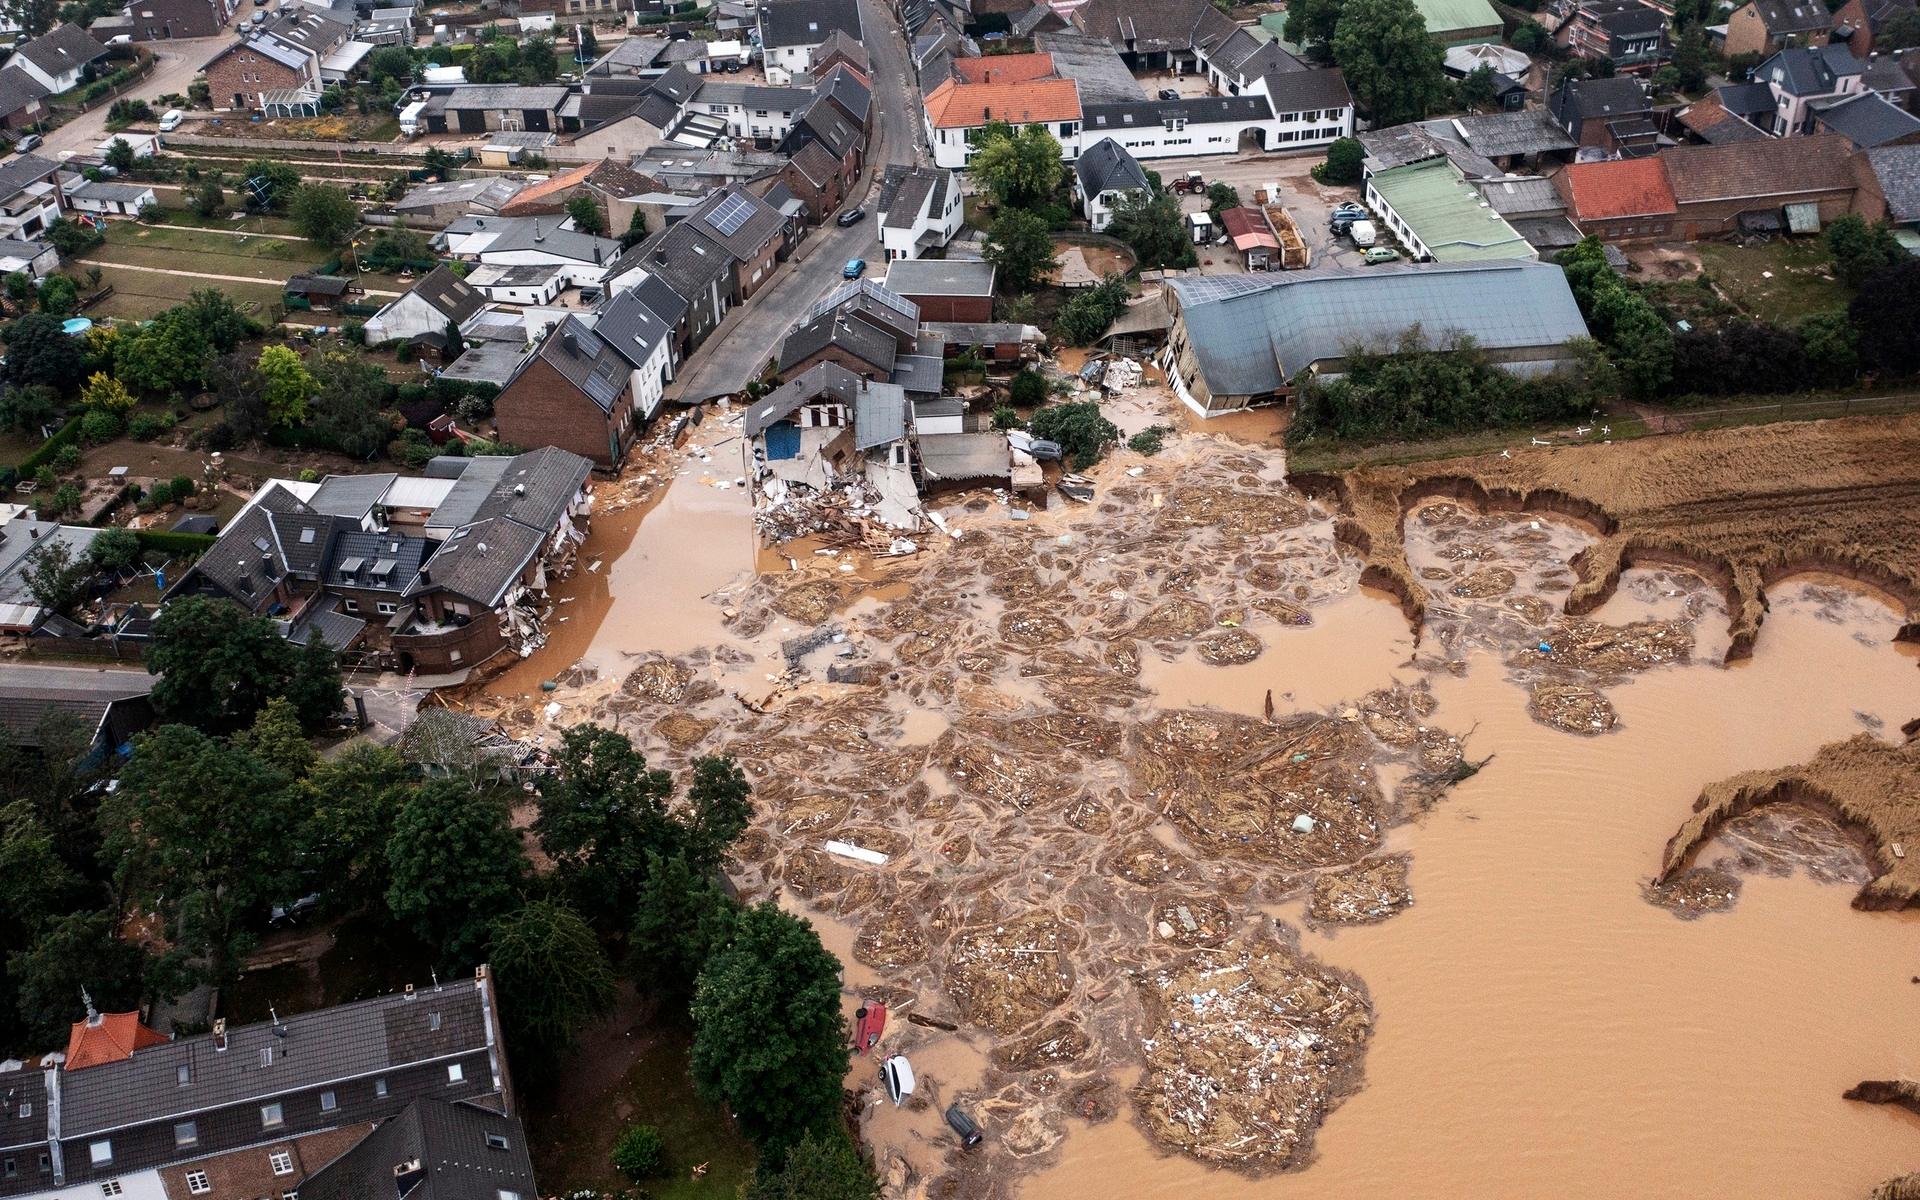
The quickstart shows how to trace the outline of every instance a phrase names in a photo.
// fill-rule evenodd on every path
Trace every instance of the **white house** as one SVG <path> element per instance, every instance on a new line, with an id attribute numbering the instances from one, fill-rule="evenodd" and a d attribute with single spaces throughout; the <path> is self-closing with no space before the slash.
<path id="1" fill-rule="evenodd" d="M 53 93 L 65 92 L 79 85 L 86 65 L 106 55 L 107 48 L 73 23 L 63 23 L 46 34 L 17 47 L 7 65 L 18 67 Z"/>
<path id="2" fill-rule="evenodd" d="M 551 305 L 565 288 L 565 271 L 557 265 L 512 265 L 484 264 L 469 272 L 466 284 L 490 301 L 525 306 Z"/>
<path id="3" fill-rule="evenodd" d="M 790 131 L 796 114 L 814 99 L 813 91 L 803 88 L 714 81 L 703 82 L 689 107 L 690 114 L 702 114 L 725 122 L 727 134 L 735 138 L 782 139 Z"/>
<path id="4" fill-rule="evenodd" d="M 156 191 L 147 184 L 110 181 L 90 181 L 77 176 L 73 183 L 65 186 L 66 198 L 69 205 L 74 211 L 102 216 L 137 217 L 144 207 L 157 204 Z"/>
<path id="5" fill-rule="evenodd" d="M 1104 231 L 1111 222 L 1113 213 L 1124 198 L 1131 196 L 1144 197 L 1150 193 L 1150 185 L 1144 170 L 1133 155 L 1111 137 L 1092 142 L 1074 163 L 1074 191 L 1093 232 Z"/>
<path id="6" fill-rule="evenodd" d="M 789 82 L 794 73 L 811 71 L 815 52 L 837 30 L 857 43 L 864 40 L 858 0 L 763 0 L 759 14 L 759 28 L 765 74 L 769 83 L 783 85 Z"/>
<path id="7" fill-rule="evenodd" d="M 926 251 L 946 246 L 958 233 L 964 223 L 963 198 L 959 184 L 951 172 L 945 170 L 895 165 L 886 168 L 875 213 L 886 261 L 917 258 Z"/>
<path id="8" fill-rule="evenodd" d="M 562 271 L 566 286 L 584 287 L 601 285 L 611 265 L 622 253 L 618 240 L 590 235 L 575 229 L 570 218 L 471 216 L 456 219 L 435 239 L 454 257 L 490 265 L 513 266 L 558 266 Z"/>
<path id="9" fill-rule="evenodd" d="M 1070 161 L 1078 156 L 1084 111 L 1074 80 L 1043 78 L 1008 82 L 969 82 L 959 78 L 943 81 L 924 98 L 924 110 L 928 139 L 935 165 L 947 169 L 963 169 L 973 152 L 973 137 L 986 125 L 1000 120 L 1015 125 L 1043 124 L 1061 145 L 1063 159 Z"/>
<path id="10" fill-rule="evenodd" d="M 673 377 L 672 326 L 668 321 L 648 307 L 638 290 L 628 290 L 618 295 L 601 309 L 594 324 L 594 332 L 631 366 L 634 411 L 638 420 L 650 420 L 660 408 L 666 383 Z"/>
<path id="11" fill-rule="evenodd" d="M 364 329 L 366 344 L 374 346 L 397 340 L 411 340 L 422 337 L 444 337 L 450 324 L 463 329 L 481 313 L 485 302 L 482 296 L 444 264 L 420 279 L 410 291 L 389 303 L 367 321 Z"/>
<path id="12" fill-rule="evenodd" d="M 103 157 L 111 151 L 116 143 L 123 143 L 127 145 L 135 159 L 144 159 L 153 157 L 160 150 L 161 140 L 158 134 L 117 133 L 100 143 L 96 148 L 97 153 Z"/>
<path id="13" fill-rule="evenodd" d="M 1815 47 L 1789 47 L 1756 65 L 1751 78 L 1768 86 L 1776 104 L 1771 124 L 1766 130 L 1779 137 L 1813 131 L 1813 106 L 1862 93 L 1867 65 L 1857 58 L 1843 42 Z"/>
<path id="14" fill-rule="evenodd" d="M 35 279 L 42 279 L 57 270 L 60 262 L 59 255 L 50 243 L 40 239 L 0 238 L 0 277 L 22 271 Z"/>
<path id="15" fill-rule="evenodd" d="M 56 180 L 61 168 L 56 163 L 29 153 L 16 156 L 0 164 L 0 237 L 31 237 L 42 233 L 61 213 L 61 197 Z"/>

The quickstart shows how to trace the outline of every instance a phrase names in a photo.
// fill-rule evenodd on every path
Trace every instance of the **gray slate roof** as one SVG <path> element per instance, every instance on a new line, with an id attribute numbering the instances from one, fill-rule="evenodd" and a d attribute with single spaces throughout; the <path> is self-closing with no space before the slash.
<path id="1" fill-rule="evenodd" d="M 816 92 L 832 100 L 855 122 L 864 125 L 870 112 L 872 97 L 871 89 L 843 64 L 837 64 L 816 86 Z"/>
<path id="2" fill-rule="evenodd" d="M 860 451 L 891 444 L 905 437 L 908 419 L 908 404 L 905 389 L 892 383 L 868 383 L 856 396 L 853 411 L 855 448 Z"/>
<path id="3" fill-rule="evenodd" d="M 57 163 L 30 153 L 15 156 L 0 165 L 0 200 L 9 199 L 30 184 L 49 178 L 59 169 Z"/>
<path id="4" fill-rule="evenodd" d="M 398 477 L 396 473 L 375 473 L 360 475 L 330 475 L 322 480 L 319 488 L 307 503 L 315 511 L 328 515 L 350 518 L 357 521 L 367 515 L 381 500 Z"/>
<path id="5" fill-rule="evenodd" d="M 634 367 L 641 367 L 671 332 L 671 322 L 649 309 L 644 300 L 634 288 L 622 292 L 600 308 L 593 330 L 618 354 Z"/>
<path id="6" fill-rule="evenodd" d="M 317 579 L 324 556 L 334 534 L 354 523 L 319 513 L 277 484 L 270 484 L 260 492 L 245 513 L 229 524 L 219 539 L 180 580 L 178 587 L 185 587 L 197 575 L 247 608 L 261 611 L 277 581 L 288 576 L 309 580 Z"/>
<path id="7" fill-rule="evenodd" d="M 784 216 L 761 197 L 742 187 L 723 188 L 704 201 L 681 223 L 696 225 L 701 233 L 742 261 L 748 261 L 760 254 L 767 245 L 781 236 L 787 224 Z M 729 213 L 733 214 L 733 224 L 728 224 L 722 217 Z"/>
<path id="8" fill-rule="evenodd" d="M 462 324 L 485 306 L 485 298 L 469 286 L 445 264 L 440 264 L 420 279 L 410 293 L 429 303 L 433 308 L 457 324 Z"/>
<path id="9" fill-rule="evenodd" d="M 881 372 L 891 374 L 899 350 L 895 338 L 863 320 L 852 319 L 835 312 L 828 312 L 796 326 L 782 342 L 777 367 L 783 372 L 830 346 L 838 348 Z"/>
<path id="10" fill-rule="evenodd" d="M 447 93 L 445 109 L 449 111 L 502 110 L 554 110 L 564 101 L 570 89 L 563 85 L 545 86 L 495 85 L 462 85 Z"/>
<path id="11" fill-rule="evenodd" d="M 936 395 L 942 390 L 944 383 L 944 357 L 924 354 L 899 354 L 896 359 L 888 381 L 910 393 L 925 395 Z"/>
<path id="12" fill-rule="evenodd" d="M 1083 193 L 1089 197 L 1096 196 L 1105 191 L 1145 191 L 1149 186 L 1145 172 L 1137 160 L 1112 137 L 1104 137 L 1083 150 L 1073 167 Z"/>
<path id="13" fill-rule="evenodd" d="M 1833 26 L 1833 19 L 1822 0 L 1753 0 L 1754 6 L 1770 33 L 1776 34 L 1827 30 Z"/>
<path id="14" fill-rule="evenodd" d="M 1273 110 L 1282 114 L 1314 109 L 1343 108 L 1353 104 L 1352 96 L 1343 75 L 1337 68 L 1311 69 L 1268 74 L 1265 78 Z"/>
<path id="15" fill-rule="evenodd" d="M 1920 134 L 1920 118 L 1874 94 L 1865 93 L 1842 100 L 1813 106 L 1814 115 L 1827 129 L 1845 136 L 1859 149 L 1871 149 Z"/>
<path id="16" fill-rule="evenodd" d="M 941 169 L 894 164 L 886 167 L 876 209 L 885 216 L 885 227 L 909 229 L 923 213 L 943 210 L 946 202 L 946 190 L 951 184 L 951 173 Z"/>
<path id="17" fill-rule="evenodd" d="M 33 102 L 49 94 L 49 89 L 31 76 L 23 69 L 10 65 L 0 69 L 0 117 L 9 116 L 24 109 Z"/>
<path id="18" fill-rule="evenodd" d="M 838 363 L 824 362 L 813 367 L 769 392 L 748 407 L 743 417 L 742 435 L 751 440 L 772 425 L 784 419 L 803 405 L 823 395 L 832 395 L 838 403 L 851 404 L 860 392 L 865 381 Z"/>
<path id="19" fill-rule="evenodd" d="M 401 593 L 413 582 L 420 566 L 432 552 L 432 543 L 420 536 L 354 530 L 337 535 L 324 577 L 324 583 L 329 586 Z"/>
<path id="20" fill-rule="evenodd" d="M 858 0 L 763 0 L 759 18 L 763 45 L 768 48 L 820 45 L 835 30 L 846 32 L 857 42 L 864 40 Z"/>
<path id="21" fill-rule="evenodd" d="M 14 52 L 50 75 L 56 76 L 91 62 L 105 55 L 108 49 L 79 26 L 71 23 L 63 23 L 44 35 L 19 46 Z"/>
<path id="22" fill-rule="evenodd" d="M 1790 47 L 1761 62 L 1754 70 L 1752 79 L 1772 84 L 1791 95 L 1802 97 L 1830 94 L 1840 89 L 1840 79 L 1864 73 L 1866 66 L 1846 45 L 1837 43 L 1816 47 Z"/>
<path id="23" fill-rule="evenodd" d="M 1256 94 L 1231 97 L 1196 97 L 1173 101 L 1147 100 L 1127 103 L 1083 104 L 1084 127 L 1089 134 L 1104 131 L 1147 128 L 1158 129 L 1168 119 L 1185 120 L 1189 125 L 1243 121 L 1247 122 L 1264 121 L 1272 118 L 1274 110 L 1267 97 Z"/>
<path id="24" fill-rule="evenodd" d="M 611 412 L 630 382 L 628 363 L 576 315 L 570 314 L 547 335 L 533 357 L 547 363 L 590 399 L 604 412 Z"/>
<path id="25" fill-rule="evenodd" d="M 811 305 L 802 316 L 802 322 L 810 321 L 824 313 L 839 312 L 858 314 L 862 319 L 887 327 L 899 336 L 911 339 L 919 327 L 920 310 L 917 305 L 871 279 L 863 278 L 844 283 L 824 294 Z"/>
<path id="26" fill-rule="evenodd" d="M 705 234 L 690 221 L 682 220 L 671 225 L 628 250 L 614 265 L 609 274 L 611 278 L 636 268 L 646 271 L 650 277 L 659 278 L 690 303 L 705 298 L 713 283 L 731 274 L 735 260 L 725 248 Z"/>
<path id="27" fill-rule="evenodd" d="M 97 728 L 116 704 L 149 695 L 155 678 L 140 670 L 98 669 L 10 664 L 0 676 L 0 728 L 9 743 L 18 746 L 38 746 L 44 722 L 55 714 L 67 715 L 88 731 Z M 18 1145 L 44 1135 L 40 1117 L 20 1119 L 15 1105 L 0 1105 L 0 1146 Z M 26 1071 L 0 1076 L 0 1095 L 31 1080 L 38 1092 L 41 1076 L 36 1072 Z M 33 1100 L 37 1097 L 22 1094 L 15 1100 Z"/>
<path id="28" fill-rule="evenodd" d="M 1897 223 L 1920 221 L 1920 143 L 1907 145 L 1876 147 L 1865 151 L 1865 159 L 1885 196 L 1891 219 Z"/>
<path id="29" fill-rule="evenodd" d="M 1521 111 L 1458 117 L 1448 123 L 1471 150 L 1489 159 L 1515 155 L 1549 153 L 1574 149 L 1576 143 L 1541 110 Z"/>
<path id="30" fill-rule="evenodd" d="M 1083 105 L 1105 103 L 1128 103 L 1146 100 L 1147 93 L 1122 61 L 1110 42 L 1081 32 L 1068 30 L 1055 33 L 1041 33 L 1035 39 L 1036 49 L 1052 55 L 1057 75 L 1075 81 Z"/>
<path id="31" fill-rule="evenodd" d="M 372 1200 L 396 1195 L 396 1164 L 419 1161 L 424 1176 L 405 1193 L 406 1200 L 490 1200 L 510 1194 L 533 1200 L 538 1194 L 523 1127 L 516 1118 L 473 1105 L 422 1097 L 380 1125 L 361 1142 L 301 1183 L 299 1193 L 307 1200 Z"/>
<path id="32" fill-rule="evenodd" d="M 1558 266 L 1528 262 L 1378 267 L 1366 272 L 1314 270 L 1261 277 L 1249 275 L 1184 277 L 1171 280 L 1189 339 L 1211 392 L 1227 395 L 1274 392 L 1313 363 L 1344 357 L 1350 345 L 1386 347 L 1417 323 L 1432 341 L 1456 333 L 1472 336 L 1487 350 L 1557 346 L 1589 332 Z"/>

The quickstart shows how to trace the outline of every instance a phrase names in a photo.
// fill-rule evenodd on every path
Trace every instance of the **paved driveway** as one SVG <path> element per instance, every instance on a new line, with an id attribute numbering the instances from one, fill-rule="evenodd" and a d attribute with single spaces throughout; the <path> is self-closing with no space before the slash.
<path id="1" fill-rule="evenodd" d="M 1311 266 L 1357 269 L 1363 265 L 1360 252 L 1344 239 L 1334 240 L 1328 225 L 1332 209 L 1341 202 L 1360 200 L 1359 188 L 1323 186 L 1311 178 L 1310 170 L 1324 160 L 1324 153 L 1316 152 L 1293 155 L 1246 155 L 1188 160 L 1163 160 L 1155 165 L 1169 182 L 1191 168 L 1200 170 L 1209 182 L 1221 181 L 1237 187 L 1245 204 L 1253 204 L 1256 189 L 1278 182 L 1283 205 L 1290 211 L 1311 249 Z M 1191 212 L 1206 210 L 1205 196 L 1183 197 L 1183 210 Z M 1231 247 L 1210 248 L 1217 265 L 1232 256 Z"/>

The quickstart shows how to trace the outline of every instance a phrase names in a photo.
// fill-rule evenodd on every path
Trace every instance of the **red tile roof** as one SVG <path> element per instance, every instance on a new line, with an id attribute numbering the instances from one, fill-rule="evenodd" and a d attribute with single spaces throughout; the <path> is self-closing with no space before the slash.
<path id="1" fill-rule="evenodd" d="M 125 1060 L 138 1049 L 166 1043 L 169 1039 L 141 1024 L 137 1012 L 95 1014 L 72 1025 L 64 1067 L 69 1071 Z"/>
<path id="2" fill-rule="evenodd" d="M 950 80 L 942 83 L 926 98 L 925 108 L 933 128 L 972 128 L 997 120 L 1017 124 L 1079 121 L 1082 115 L 1077 88 L 1071 80 L 1051 79 L 1017 83 L 962 83 Z"/>
<path id="3" fill-rule="evenodd" d="M 1678 208 L 1662 157 L 1647 157 L 1570 165 L 1560 176 L 1560 188 L 1576 221 L 1674 214 Z"/>
<path id="4" fill-rule="evenodd" d="M 1237 249 L 1244 251 L 1262 247 L 1278 250 L 1279 244 L 1266 215 L 1258 210 L 1245 207 L 1235 207 L 1222 210 L 1220 220 Z"/>
<path id="5" fill-rule="evenodd" d="M 1028 53 L 999 55 L 958 59 L 953 62 L 953 69 L 963 83 L 1015 83 L 1032 81 L 1056 76 L 1055 65 L 1051 55 L 1046 53 Z"/>

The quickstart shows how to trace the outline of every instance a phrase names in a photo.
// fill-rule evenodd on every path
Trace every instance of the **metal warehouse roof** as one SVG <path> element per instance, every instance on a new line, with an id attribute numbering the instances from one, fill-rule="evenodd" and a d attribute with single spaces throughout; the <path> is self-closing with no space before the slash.
<path id="1" fill-rule="evenodd" d="M 1456 262 L 1533 257 L 1533 250 L 1518 234 L 1445 159 L 1430 159 L 1375 174 L 1369 182 L 1373 189 L 1427 247 L 1436 262 Z"/>

